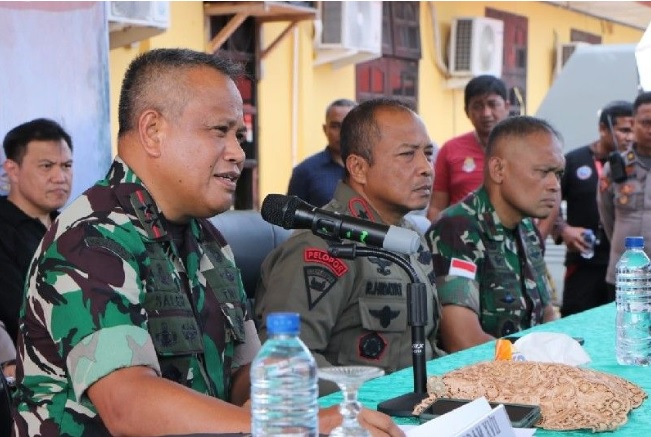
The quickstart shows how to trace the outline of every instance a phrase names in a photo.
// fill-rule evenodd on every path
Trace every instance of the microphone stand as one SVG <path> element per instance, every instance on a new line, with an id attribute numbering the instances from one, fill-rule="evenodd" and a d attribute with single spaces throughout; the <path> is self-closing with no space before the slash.
<path id="1" fill-rule="evenodd" d="M 397 397 L 386 400 L 378 404 L 377 409 L 386 414 L 399 417 L 413 417 L 412 412 L 415 406 L 428 396 L 427 392 L 426 383 L 425 327 L 428 321 L 429 316 L 427 312 L 427 292 L 426 285 L 420 281 L 415 270 L 408 261 L 398 255 L 383 249 L 357 245 L 353 243 L 329 243 L 328 253 L 335 257 L 352 260 L 359 256 L 383 258 L 394 263 L 403 269 L 409 277 L 410 281 L 407 285 L 408 323 L 411 327 L 412 345 L 412 364 L 414 380 L 414 391 Z"/>

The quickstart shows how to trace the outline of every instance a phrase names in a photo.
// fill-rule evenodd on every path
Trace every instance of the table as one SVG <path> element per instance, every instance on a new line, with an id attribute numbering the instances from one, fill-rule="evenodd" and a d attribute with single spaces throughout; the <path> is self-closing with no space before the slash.
<path id="1" fill-rule="evenodd" d="M 615 356 L 615 305 L 612 303 L 523 331 L 523 333 L 546 331 L 564 333 L 568 335 L 585 339 L 584 347 L 593 361 L 586 367 L 619 376 L 637 384 L 651 396 L 651 368 L 618 365 Z M 366 382 L 360 389 L 359 398 L 365 407 L 375 409 L 379 402 L 413 390 L 413 370 L 409 368 Z M 485 344 L 429 361 L 427 365 L 427 376 L 444 374 L 455 369 L 479 362 L 493 359 L 495 342 L 493 341 Z M 632 411 L 629 415 L 628 422 L 611 434 L 620 437 L 634 437 L 651 435 L 651 401 L 648 397 L 640 407 Z M 536 437 L 574 437 L 594 435 L 590 430 L 567 432 L 549 431 L 538 428 Z M 339 403 L 342 399 L 340 392 L 319 398 L 320 405 L 324 407 Z M 417 419 L 407 418 L 394 418 L 398 424 L 418 424 Z"/>

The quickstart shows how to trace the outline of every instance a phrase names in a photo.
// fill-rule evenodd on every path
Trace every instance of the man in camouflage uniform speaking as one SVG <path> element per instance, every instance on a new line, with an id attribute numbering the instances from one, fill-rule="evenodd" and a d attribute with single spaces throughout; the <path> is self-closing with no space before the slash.
<path id="1" fill-rule="evenodd" d="M 19 334 L 18 392 L 15 426 L 18 436 L 60 436 L 155 435 L 250 431 L 250 411 L 240 406 L 248 399 L 250 387 L 248 365 L 260 346 L 254 325 L 246 311 L 245 296 L 231 251 L 217 230 L 205 219 L 230 208 L 245 157 L 240 144 L 245 134 L 241 97 L 233 79 L 238 72 L 233 65 L 212 55 L 181 49 L 160 49 L 144 53 L 132 62 L 123 81 L 119 107 L 118 155 L 104 180 L 97 183 L 65 209 L 44 237 L 32 263 Z M 327 432 L 341 418 L 333 408 L 321 415 L 321 432 Z M 374 411 L 364 417 L 399 435 L 389 418 Z"/>
<path id="2" fill-rule="evenodd" d="M 555 317 L 550 296 L 550 286 L 545 271 L 542 242 L 531 218 L 545 218 L 555 208 L 560 187 L 560 179 L 565 164 L 559 135 L 547 122 L 531 117 L 524 116 L 505 119 L 494 127 L 489 137 L 486 153 L 483 185 L 458 204 L 445 210 L 439 220 L 435 222 L 426 235 L 432 251 L 436 282 L 442 307 L 441 338 L 443 348 L 449 352 L 460 350 L 551 320 Z"/>
<path id="3" fill-rule="evenodd" d="M 387 260 L 370 257 L 360 257 L 354 260 L 342 260 L 328 255 L 327 242 L 308 231 L 300 231 L 268 255 L 262 267 L 262 276 L 256 294 L 256 316 L 262 323 L 267 313 L 281 310 L 301 313 L 301 338 L 313 353 L 320 368 L 335 365 L 375 365 L 389 372 L 411 365 L 411 334 L 407 322 L 407 292 L 408 276 L 400 267 Z M 392 99 L 377 99 L 365 102 L 351 110 L 342 123 L 341 134 L 342 157 L 345 164 L 345 179 L 338 184 L 333 199 L 324 209 L 384 224 L 409 227 L 403 217 L 410 211 L 425 208 L 431 193 L 433 144 L 420 117 L 401 103 Z M 422 237 L 418 254 L 410 255 L 410 262 L 427 288 L 427 306 L 429 322 L 426 328 L 426 357 L 431 358 L 437 355 L 436 336 L 439 314 L 439 306 L 434 286 L 430 252 Z M 321 381 L 320 395 L 336 390 L 336 385 Z M 266 335 L 266 328 L 263 322 L 259 331 L 262 338 Z"/>

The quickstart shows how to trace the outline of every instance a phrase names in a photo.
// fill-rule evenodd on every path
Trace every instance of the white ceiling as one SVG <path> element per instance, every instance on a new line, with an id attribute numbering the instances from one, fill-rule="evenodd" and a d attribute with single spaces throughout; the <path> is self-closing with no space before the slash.
<path id="1" fill-rule="evenodd" d="M 573 10 L 600 18 L 631 26 L 643 30 L 645 30 L 651 21 L 651 2 L 635 1 L 549 1 L 547 2 L 564 8 Z"/>

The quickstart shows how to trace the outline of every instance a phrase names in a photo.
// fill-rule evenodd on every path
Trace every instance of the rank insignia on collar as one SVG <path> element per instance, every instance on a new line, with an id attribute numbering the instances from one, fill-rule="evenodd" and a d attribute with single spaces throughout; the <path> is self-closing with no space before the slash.
<path id="1" fill-rule="evenodd" d="M 627 158 L 627 160 L 631 161 L 635 160 L 635 156 L 634 152 L 630 151 L 629 151 L 626 158 Z"/>
<path id="2" fill-rule="evenodd" d="M 359 197 L 355 197 L 350 199 L 348 206 L 351 215 L 357 218 L 363 219 L 365 220 L 376 221 L 371 209 L 367 203 L 363 198 Z"/>
<path id="3" fill-rule="evenodd" d="M 156 239 L 161 237 L 166 234 L 161 227 L 160 218 L 154 203 L 149 194 L 143 190 L 136 190 L 130 197 L 130 201 L 138 218 L 141 222 L 144 229 L 150 237 Z"/>

